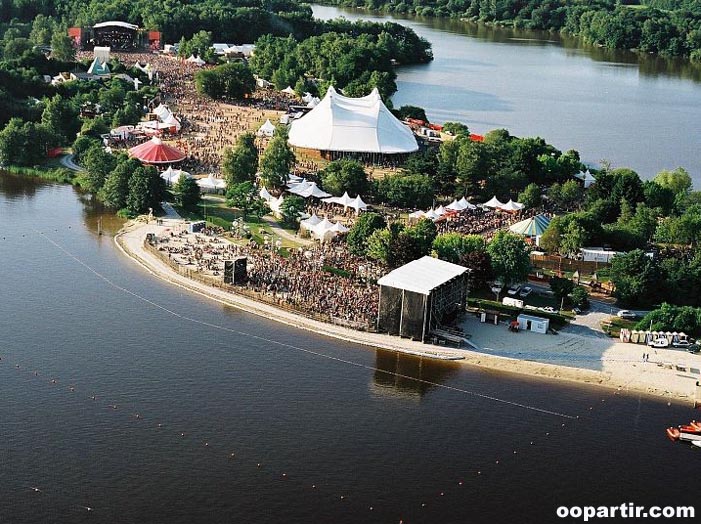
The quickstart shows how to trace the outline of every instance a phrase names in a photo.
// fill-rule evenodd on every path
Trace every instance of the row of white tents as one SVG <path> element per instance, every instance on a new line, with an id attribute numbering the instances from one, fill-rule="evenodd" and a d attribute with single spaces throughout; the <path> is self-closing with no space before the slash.
<path id="1" fill-rule="evenodd" d="M 450 204 L 444 207 L 442 205 L 436 208 L 431 208 L 425 212 L 420 210 L 409 214 L 409 218 L 416 220 L 426 218 L 434 221 L 449 212 L 461 212 L 467 210 L 474 210 L 478 206 L 471 203 L 464 197 L 459 200 L 455 200 Z M 506 203 L 500 202 L 495 196 L 487 202 L 480 205 L 484 207 L 513 212 L 522 210 L 526 205 L 510 200 Z"/>
<path id="2" fill-rule="evenodd" d="M 344 210 L 351 208 L 355 210 L 356 214 L 367 209 L 367 205 L 358 194 L 354 199 L 350 197 L 347 192 L 344 192 L 344 195 L 340 197 L 330 197 L 322 199 L 323 202 L 335 204 L 343 206 Z"/>

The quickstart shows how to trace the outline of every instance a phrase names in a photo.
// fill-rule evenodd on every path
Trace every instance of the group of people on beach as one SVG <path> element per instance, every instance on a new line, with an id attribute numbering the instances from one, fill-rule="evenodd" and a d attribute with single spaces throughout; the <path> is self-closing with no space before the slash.
<path id="1" fill-rule="evenodd" d="M 221 239 L 219 231 L 211 230 L 203 233 L 173 232 L 156 240 L 158 249 L 176 264 L 190 268 L 215 279 L 221 279 L 224 271 L 224 262 L 240 256 L 247 257 L 247 279 L 243 286 L 283 305 L 291 307 L 303 313 L 314 313 L 330 321 L 361 329 L 369 329 L 375 322 L 377 317 L 378 297 L 377 286 L 373 283 L 386 272 L 380 265 L 352 255 L 342 246 L 327 244 L 292 250 L 284 257 L 273 244 L 265 247 L 253 242 L 243 245 L 235 244 Z"/>

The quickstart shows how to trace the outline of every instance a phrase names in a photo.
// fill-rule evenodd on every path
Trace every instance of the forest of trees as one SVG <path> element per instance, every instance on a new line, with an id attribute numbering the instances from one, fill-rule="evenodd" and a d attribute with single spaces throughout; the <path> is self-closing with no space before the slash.
<path id="1" fill-rule="evenodd" d="M 476 21 L 517 27 L 561 32 L 582 37 L 589 43 L 615 49 L 632 49 L 672 56 L 684 56 L 701 61 L 701 2 L 697 0 L 354 0 L 323 0 L 329 4 L 366 8 L 404 14 L 433 17 L 453 17 Z"/>

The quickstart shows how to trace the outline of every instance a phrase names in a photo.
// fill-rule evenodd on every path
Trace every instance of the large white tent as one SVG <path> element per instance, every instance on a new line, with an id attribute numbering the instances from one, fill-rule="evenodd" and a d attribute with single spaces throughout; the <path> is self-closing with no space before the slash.
<path id="1" fill-rule="evenodd" d="M 383 103 L 377 89 L 367 96 L 359 98 L 350 98 L 337 93 L 333 87 L 329 87 L 323 100 L 306 115 L 292 123 L 289 134 L 289 143 L 296 147 L 315 150 L 360 153 L 393 154 L 410 153 L 418 150 L 418 145 L 412 131 L 394 116 Z"/>

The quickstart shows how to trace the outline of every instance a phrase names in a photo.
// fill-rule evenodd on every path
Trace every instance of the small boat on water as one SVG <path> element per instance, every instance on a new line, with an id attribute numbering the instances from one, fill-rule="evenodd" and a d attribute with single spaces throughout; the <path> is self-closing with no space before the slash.
<path id="1" fill-rule="evenodd" d="M 685 441 L 690 442 L 697 447 L 701 447 L 701 424 L 693 420 L 689 425 L 681 425 L 677 427 L 670 427 L 666 429 L 666 434 L 669 439 L 673 441 Z"/>

